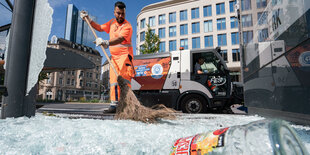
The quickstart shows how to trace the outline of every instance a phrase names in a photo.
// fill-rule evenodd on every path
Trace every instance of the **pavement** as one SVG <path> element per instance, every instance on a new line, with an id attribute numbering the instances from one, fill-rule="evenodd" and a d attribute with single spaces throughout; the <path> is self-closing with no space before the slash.
<path id="1" fill-rule="evenodd" d="M 71 102 L 67 102 L 65 103 L 37 103 L 43 107 L 38 108 L 36 112 L 40 113 L 51 114 L 61 114 L 63 118 L 64 117 L 73 118 L 82 118 L 103 119 L 113 119 L 114 114 L 108 114 L 103 112 L 104 110 L 109 108 L 109 103 L 85 103 Z M 246 114 L 243 110 L 239 110 L 242 105 L 234 105 L 230 107 L 234 113 L 237 114 L 245 115 Z"/>
<path id="2" fill-rule="evenodd" d="M 37 112 L 41 112 L 58 113 L 80 114 L 86 114 L 84 115 L 91 114 L 96 114 L 94 115 L 102 114 L 104 110 L 108 108 L 110 104 L 106 103 L 83 103 L 71 102 L 67 102 L 65 103 L 40 103 L 40 105 L 44 105 L 41 108 L 37 109 Z"/>

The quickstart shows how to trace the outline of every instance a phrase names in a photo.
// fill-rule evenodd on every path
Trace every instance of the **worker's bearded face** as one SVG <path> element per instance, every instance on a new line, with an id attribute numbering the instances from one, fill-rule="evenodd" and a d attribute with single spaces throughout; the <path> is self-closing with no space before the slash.
<path id="1" fill-rule="evenodd" d="M 120 9 L 117 7 L 115 7 L 114 13 L 116 20 L 119 24 L 123 23 L 125 19 L 125 7 L 124 9 Z"/>

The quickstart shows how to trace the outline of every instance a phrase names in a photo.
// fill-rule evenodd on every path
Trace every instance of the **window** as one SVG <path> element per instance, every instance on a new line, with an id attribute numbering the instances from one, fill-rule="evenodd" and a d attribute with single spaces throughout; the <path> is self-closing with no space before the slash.
<path id="1" fill-rule="evenodd" d="M 63 78 L 59 78 L 59 85 L 63 85 Z"/>
<path id="2" fill-rule="evenodd" d="M 145 32 L 141 32 L 140 35 L 140 42 L 144 41 L 145 39 Z"/>
<path id="3" fill-rule="evenodd" d="M 89 76 L 91 78 L 92 78 L 92 74 L 94 73 L 90 73 Z"/>
<path id="4" fill-rule="evenodd" d="M 267 12 L 259 12 L 258 11 L 257 16 L 258 25 L 264 25 L 265 24 L 266 26 L 267 22 Z"/>
<path id="5" fill-rule="evenodd" d="M 151 32 L 153 34 L 155 34 L 155 29 L 152 29 Z"/>
<path id="6" fill-rule="evenodd" d="M 50 84 L 51 84 L 51 76 L 48 76 L 47 83 Z"/>
<path id="7" fill-rule="evenodd" d="M 159 38 L 165 38 L 165 28 L 159 28 Z"/>
<path id="8" fill-rule="evenodd" d="M 236 17 L 232 17 L 230 18 L 231 24 L 230 22 L 231 26 L 231 29 L 236 28 L 238 28 L 238 21 Z"/>
<path id="9" fill-rule="evenodd" d="M 191 17 L 192 19 L 196 19 L 199 18 L 199 8 L 192 8 L 191 11 Z"/>
<path id="10" fill-rule="evenodd" d="M 200 48 L 200 37 L 195 37 L 193 38 L 192 39 L 192 47 L 193 49 L 198 48 Z"/>
<path id="11" fill-rule="evenodd" d="M 176 26 L 173 26 L 169 27 L 169 37 L 173 37 L 176 36 Z"/>
<path id="12" fill-rule="evenodd" d="M 200 26 L 199 22 L 194 22 L 196 23 L 192 23 L 192 33 L 200 33 Z"/>
<path id="13" fill-rule="evenodd" d="M 140 28 L 142 29 L 145 28 L 145 19 L 143 19 L 139 22 L 141 22 Z"/>
<path id="14" fill-rule="evenodd" d="M 235 33 L 231 33 L 231 37 L 232 45 L 240 44 L 239 43 L 239 33 L 237 32 L 233 32 Z"/>
<path id="15" fill-rule="evenodd" d="M 79 84 L 82 88 L 83 84 L 83 80 L 80 80 L 80 84 Z"/>
<path id="16" fill-rule="evenodd" d="M 225 3 L 218 3 L 220 4 L 216 4 L 216 13 L 217 15 L 224 14 L 225 14 Z"/>
<path id="17" fill-rule="evenodd" d="M 73 74 L 71 75 L 75 75 L 75 71 L 70 72 Z"/>
<path id="18" fill-rule="evenodd" d="M 165 24 L 165 14 L 161 14 L 163 15 L 159 15 L 159 25 Z"/>
<path id="19" fill-rule="evenodd" d="M 235 10 L 235 8 L 236 0 L 235 1 L 231 1 L 229 2 L 230 8 L 230 13 L 234 12 Z"/>
<path id="20" fill-rule="evenodd" d="M 169 23 L 173 23 L 176 22 L 176 12 L 172 12 L 174 13 L 169 13 Z"/>
<path id="21" fill-rule="evenodd" d="M 75 79 L 72 79 L 71 81 L 71 85 L 74 86 L 75 86 Z"/>
<path id="22" fill-rule="evenodd" d="M 205 47 L 213 47 L 213 36 L 211 35 L 209 36 L 205 36 L 204 39 L 205 43 Z"/>
<path id="23" fill-rule="evenodd" d="M 269 36 L 268 32 L 268 28 L 263 29 L 259 30 L 258 31 L 258 41 L 260 42 L 264 42 Z"/>
<path id="24" fill-rule="evenodd" d="M 180 35 L 187 35 L 188 33 L 188 24 L 184 24 L 180 25 Z"/>
<path id="25" fill-rule="evenodd" d="M 251 10 L 251 0 L 241 0 L 241 9 L 242 11 L 247 10 Z"/>
<path id="26" fill-rule="evenodd" d="M 144 49 L 143 45 L 140 45 L 140 51 L 144 50 Z M 142 54 L 142 53 L 141 52 L 141 54 Z"/>
<path id="27" fill-rule="evenodd" d="M 169 42 L 169 51 L 176 51 L 176 40 L 172 40 L 170 41 Z"/>
<path id="28" fill-rule="evenodd" d="M 252 22 L 252 15 L 250 14 L 246 15 L 242 15 L 242 26 L 245 27 L 251 27 L 253 25 Z"/>
<path id="29" fill-rule="evenodd" d="M 204 17 L 207 17 L 212 16 L 212 10 L 211 5 L 207 6 L 204 6 L 203 10 L 204 14 Z"/>
<path id="30" fill-rule="evenodd" d="M 188 50 L 188 39 L 181 39 L 180 42 L 180 47 L 183 47 L 185 51 L 187 48 Z"/>
<path id="31" fill-rule="evenodd" d="M 218 34 L 218 46 L 226 46 L 227 44 L 226 34 Z"/>
<path id="32" fill-rule="evenodd" d="M 207 52 L 205 53 L 193 53 L 193 58 L 192 60 L 196 63 L 198 59 L 199 58 L 203 57 L 205 61 L 204 62 L 201 66 L 202 71 L 205 72 L 210 73 L 212 74 L 221 72 L 224 73 L 224 67 L 218 64 L 221 64 L 221 62 L 217 55 L 214 54 L 216 53 L 211 52 Z M 227 88 L 222 88 L 225 89 Z"/>
<path id="33" fill-rule="evenodd" d="M 70 85 L 70 81 L 71 81 L 69 77 L 67 80 L 67 83 L 65 84 Z"/>
<path id="34" fill-rule="evenodd" d="M 153 17 L 149 17 L 149 26 L 151 27 L 155 26 L 155 16 L 151 16 Z"/>
<path id="35" fill-rule="evenodd" d="M 240 61 L 240 54 L 239 49 L 233 49 L 232 52 L 233 62 Z"/>
<path id="36" fill-rule="evenodd" d="M 244 44 L 245 44 L 249 43 L 253 41 L 253 31 L 244 31 L 243 34 L 243 40 Z"/>
<path id="37" fill-rule="evenodd" d="M 187 10 L 184 10 L 180 11 L 180 21 L 186 21 L 187 19 Z"/>
<path id="38" fill-rule="evenodd" d="M 204 21 L 204 32 L 212 32 L 213 31 L 212 20 L 207 20 L 209 21 Z"/>
<path id="39" fill-rule="evenodd" d="M 86 72 L 86 77 L 89 77 L 89 72 Z"/>
<path id="40" fill-rule="evenodd" d="M 96 79 L 99 79 L 99 74 L 96 73 Z"/>
<path id="41" fill-rule="evenodd" d="M 227 55 L 227 50 L 221 50 L 221 57 L 225 60 L 223 61 L 228 62 Z"/>
<path id="42" fill-rule="evenodd" d="M 225 30 L 226 28 L 226 22 L 225 18 L 220 18 L 222 19 L 217 19 L 217 30 Z"/>
<path id="43" fill-rule="evenodd" d="M 160 42 L 159 45 L 159 52 L 165 52 L 166 51 L 165 46 L 165 42 Z"/>
<path id="44" fill-rule="evenodd" d="M 267 0 L 256 0 L 257 8 L 263 8 L 267 6 Z"/>

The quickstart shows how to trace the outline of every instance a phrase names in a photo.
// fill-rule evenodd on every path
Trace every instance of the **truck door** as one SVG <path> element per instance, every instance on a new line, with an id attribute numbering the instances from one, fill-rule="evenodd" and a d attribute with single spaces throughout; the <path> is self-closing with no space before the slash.
<path id="1" fill-rule="evenodd" d="M 193 65 L 193 72 L 191 78 L 194 81 L 196 81 L 200 83 L 209 89 L 215 97 L 227 97 L 230 93 L 230 80 L 229 71 L 228 71 L 226 66 L 218 53 L 212 52 L 202 52 L 200 53 L 193 53 L 192 59 Z M 198 74 L 197 69 L 198 62 L 201 57 L 204 61 L 203 64 L 200 64 L 201 70 L 203 73 Z"/>
<path id="2" fill-rule="evenodd" d="M 163 89 L 179 89 L 180 83 L 180 63 L 181 59 L 180 56 L 180 52 L 178 51 L 174 51 L 176 52 L 171 52 L 171 56 L 170 67 Z"/>

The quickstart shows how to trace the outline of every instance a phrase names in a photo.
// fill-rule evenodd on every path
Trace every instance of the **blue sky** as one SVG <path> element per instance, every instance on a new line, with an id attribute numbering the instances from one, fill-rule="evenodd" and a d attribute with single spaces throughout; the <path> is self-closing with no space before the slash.
<path id="1" fill-rule="evenodd" d="M 50 39 L 52 35 L 56 35 L 59 38 L 64 38 L 66 14 L 67 4 L 73 4 L 80 10 L 84 10 L 88 11 L 91 15 L 97 16 L 97 20 L 100 25 L 115 17 L 114 16 L 113 12 L 114 8 L 114 4 L 118 0 L 48 0 L 51 6 L 54 10 L 53 19 L 53 23 L 50 37 L 48 38 Z M 126 5 L 126 18 L 131 24 L 133 28 L 132 42 L 134 48 L 136 45 L 136 18 L 142 8 L 150 4 L 162 1 L 164 0 L 122 0 Z M 1 5 L 0 6 L 0 12 L 1 16 L 0 21 L 0 25 L 4 25 L 10 23 L 11 17 L 12 16 L 11 12 Z M 109 35 L 104 32 L 97 32 L 97 35 L 107 40 Z M 0 2 L 6 5 L 5 0 L 0 0 Z M 98 47 L 97 50 L 102 51 Z M 135 54 L 135 47 L 134 52 Z"/>
<path id="2" fill-rule="evenodd" d="M 53 19 L 53 23 L 50 37 L 55 34 L 58 37 L 64 37 L 65 23 L 66 9 L 68 4 L 73 4 L 80 10 L 84 10 L 88 11 L 91 15 L 97 16 L 97 21 L 100 25 L 108 21 L 114 17 L 113 10 L 114 12 L 114 4 L 118 0 L 91 0 L 87 1 L 83 0 L 49 0 L 51 6 L 54 10 Z M 136 44 L 136 18 L 142 8 L 150 4 L 162 1 L 163 0 L 122 0 L 126 5 L 126 18 L 131 24 L 133 28 L 133 33 L 132 38 L 133 48 Z M 108 34 L 104 32 L 97 32 L 97 35 L 105 39 L 108 39 Z M 101 52 L 101 49 L 97 49 Z M 134 52 L 135 54 L 135 47 Z"/>

